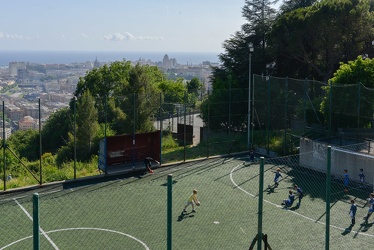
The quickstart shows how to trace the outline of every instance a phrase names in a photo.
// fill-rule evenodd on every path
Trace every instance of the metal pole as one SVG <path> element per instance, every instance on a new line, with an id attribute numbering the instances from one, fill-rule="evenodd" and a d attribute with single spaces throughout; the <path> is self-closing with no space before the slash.
<path id="1" fill-rule="evenodd" d="M 255 110 L 255 105 L 254 107 L 255 103 L 254 92 L 255 91 L 254 84 L 255 84 L 254 79 L 255 79 L 253 74 L 252 77 L 252 92 L 251 90 L 252 94 L 252 107 L 253 111 L 251 113 L 251 121 L 252 121 L 250 125 L 251 130 L 252 128 L 251 137 L 251 142 L 250 142 L 252 146 L 251 147 L 253 150 L 254 144 L 253 146 L 254 140 L 253 142 L 254 132 L 253 134 L 254 127 L 251 125 L 253 124 L 255 120 L 254 118 Z"/>
<path id="2" fill-rule="evenodd" d="M 249 58 L 249 76 L 248 93 L 248 109 L 247 126 L 247 149 L 250 150 L 250 122 L 251 106 L 250 104 L 251 100 L 250 95 L 251 97 L 251 49 L 250 47 Z M 250 44 L 249 46 L 251 46 Z"/>
<path id="3" fill-rule="evenodd" d="M 360 96 L 361 89 L 360 91 L 361 85 L 361 83 L 359 83 L 358 86 L 358 98 L 356 99 L 358 99 L 357 103 L 358 101 L 357 105 L 358 103 L 357 114 L 358 118 L 357 119 L 357 128 L 360 128 L 360 100 L 361 94 Z"/>
<path id="4" fill-rule="evenodd" d="M 171 250 L 172 248 L 172 174 L 168 174 L 167 179 L 167 250 Z"/>
<path id="5" fill-rule="evenodd" d="M 268 77 L 267 83 L 268 81 L 267 88 L 267 103 L 268 101 L 267 107 L 268 105 L 267 114 L 267 155 L 269 155 L 270 148 L 269 147 L 270 125 L 270 111 L 271 113 L 270 106 L 270 77 Z"/>
<path id="6" fill-rule="evenodd" d="M 186 161 L 186 104 L 184 104 L 184 133 L 183 131 L 184 137 L 183 136 L 184 145 L 184 161 Z"/>
<path id="7" fill-rule="evenodd" d="M 332 90 L 333 92 L 332 87 L 332 83 L 333 82 L 329 81 L 330 91 L 329 95 L 330 99 L 329 104 L 329 134 L 331 134 L 332 126 Z"/>
<path id="8" fill-rule="evenodd" d="M 39 156 L 40 160 L 39 158 L 40 166 L 40 179 L 39 184 L 42 185 L 42 143 L 41 126 L 41 106 L 40 97 L 38 102 L 39 104 Z"/>
<path id="9" fill-rule="evenodd" d="M 229 103 L 228 110 L 229 108 L 228 113 L 229 113 L 228 120 L 228 133 L 230 136 L 231 124 L 231 74 L 230 72 L 229 79 Z"/>
<path id="10" fill-rule="evenodd" d="M 285 111 L 284 120 L 284 133 L 283 150 L 283 154 L 286 155 L 287 145 L 286 141 L 287 139 L 287 117 L 288 99 L 288 77 L 286 78 L 285 89 L 286 89 L 285 94 L 285 102 L 284 113 Z"/>
<path id="11" fill-rule="evenodd" d="M 308 86 L 307 77 L 304 82 L 304 87 L 303 102 L 304 121 L 303 122 L 304 124 L 303 129 L 303 133 L 305 132 L 306 122 L 306 100 L 307 96 Z M 314 86 L 311 87 L 314 88 Z M 313 83 L 314 85 L 314 82 Z"/>
<path id="12" fill-rule="evenodd" d="M 162 92 L 160 92 L 160 101 L 159 99 L 160 105 L 160 122 L 161 120 L 160 125 L 160 164 L 162 164 L 162 145 L 163 131 L 163 127 L 162 112 L 161 113 L 162 109 Z"/>
<path id="13" fill-rule="evenodd" d="M 133 129 L 132 146 L 132 166 L 134 170 L 135 168 L 135 130 L 136 132 L 135 128 L 136 120 L 135 116 L 136 116 L 135 106 L 136 102 L 135 99 L 136 95 L 137 94 L 133 93 Z"/>
<path id="14" fill-rule="evenodd" d="M 74 179 L 76 179 L 76 157 L 77 159 L 76 154 L 76 106 L 77 98 L 78 97 L 74 96 Z"/>
<path id="15" fill-rule="evenodd" d="M 39 250 L 40 248 L 40 242 L 39 223 L 39 195 L 40 194 L 37 193 L 33 194 L 33 249 L 35 250 Z"/>
<path id="16" fill-rule="evenodd" d="M 325 228 L 326 232 L 325 237 L 325 250 L 329 250 L 330 227 L 330 205 L 331 185 L 331 146 L 328 146 L 327 149 L 327 164 L 326 183 L 326 226 Z"/>
<path id="17" fill-rule="evenodd" d="M 3 146 L 2 144 L 3 150 L 3 159 L 4 167 L 3 171 L 4 189 L 3 189 L 5 192 L 6 188 L 6 139 L 5 122 L 5 103 L 3 100 L 2 104 L 3 106 L 2 110 L 3 114 Z"/>
<path id="18" fill-rule="evenodd" d="M 261 157 L 260 160 L 260 164 L 259 183 L 259 191 L 258 214 L 258 240 L 257 249 L 260 250 L 262 249 L 262 229 L 263 209 L 263 196 L 264 176 L 264 157 Z"/>
<path id="19" fill-rule="evenodd" d="M 106 135 L 107 131 L 107 95 L 105 95 L 104 105 L 106 106 L 104 106 L 105 112 L 105 116 L 104 131 L 104 138 L 105 138 L 108 136 Z"/>
<path id="20" fill-rule="evenodd" d="M 210 92 L 208 88 L 208 119 L 207 134 L 207 158 L 209 158 L 210 152 L 210 143 L 209 145 L 210 137 L 210 103 L 209 92 Z"/>

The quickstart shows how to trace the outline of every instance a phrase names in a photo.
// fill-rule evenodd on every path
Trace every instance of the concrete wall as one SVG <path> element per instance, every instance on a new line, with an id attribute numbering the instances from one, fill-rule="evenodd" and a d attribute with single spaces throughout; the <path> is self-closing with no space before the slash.
<path id="1" fill-rule="evenodd" d="M 331 174 L 337 178 L 344 176 L 344 169 L 347 169 L 351 180 L 359 182 L 359 168 L 364 168 L 364 173 L 366 177 L 366 182 L 372 185 L 374 184 L 374 156 L 372 155 L 359 152 L 354 152 L 347 149 L 338 148 L 332 147 L 331 154 Z M 300 139 L 300 149 L 299 162 L 301 166 L 325 173 L 327 172 L 327 144 L 325 144 L 304 138 Z"/>

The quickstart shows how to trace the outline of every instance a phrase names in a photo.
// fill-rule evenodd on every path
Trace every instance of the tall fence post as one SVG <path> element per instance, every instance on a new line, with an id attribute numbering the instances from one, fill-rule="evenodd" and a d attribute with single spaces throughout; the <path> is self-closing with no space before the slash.
<path id="1" fill-rule="evenodd" d="M 284 113 L 285 111 L 284 118 L 284 133 L 283 150 L 283 154 L 286 155 L 287 147 L 286 140 L 287 142 L 287 123 L 288 119 L 287 118 L 288 100 L 288 77 L 286 78 L 285 87 L 285 102 Z"/>
<path id="2" fill-rule="evenodd" d="M 228 111 L 228 133 L 230 136 L 231 124 L 231 83 L 232 85 L 231 81 L 232 83 L 231 73 L 229 76 L 229 96 Z"/>
<path id="3" fill-rule="evenodd" d="M 163 130 L 163 121 L 161 115 L 162 117 L 161 113 L 162 109 L 162 92 L 160 92 L 160 117 L 161 121 L 160 126 L 160 152 L 161 150 L 160 155 L 160 164 L 162 164 L 162 146 Z"/>
<path id="4" fill-rule="evenodd" d="M 357 100 L 358 98 L 357 103 L 358 107 L 357 108 L 357 127 L 359 130 L 360 126 L 360 104 L 361 92 L 360 94 L 361 90 L 361 83 L 358 83 L 358 95 Z"/>
<path id="5" fill-rule="evenodd" d="M 77 153 L 76 145 L 77 147 L 76 138 L 76 106 L 77 98 L 78 97 L 74 96 L 74 179 L 76 179 L 76 168 L 77 170 L 76 166 L 77 158 L 76 151 Z M 106 137 L 105 135 L 105 139 L 106 141 Z M 105 167 L 106 169 L 106 165 L 105 163 Z"/>
<path id="6" fill-rule="evenodd" d="M 209 144 L 210 140 L 210 105 L 209 92 L 209 88 L 208 91 L 208 101 L 207 99 L 208 103 L 208 119 L 207 134 L 207 158 L 209 158 L 210 154 L 210 142 Z"/>
<path id="7" fill-rule="evenodd" d="M 331 185 L 331 146 L 328 146 L 327 149 L 327 163 L 326 182 L 326 224 L 325 231 L 326 229 L 325 236 L 325 250 L 329 250 L 330 227 L 330 205 Z"/>
<path id="8" fill-rule="evenodd" d="M 306 110 L 307 106 L 306 105 L 308 90 L 308 82 L 307 77 L 304 82 L 304 86 L 303 101 L 303 116 L 304 116 L 303 120 L 304 124 L 303 125 L 303 133 L 305 133 L 305 128 L 307 124 L 306 114 Z M 314 85 L 314 82 L 313 83 Z"/>
<path id="9" fill-rule="evenodd" d="M 40 194 L 37 193 L 33 194 L 33 249 L 35 250 L 39 250 L 40 248 L 40 242 L 39 223 L 39 195 Z"/>
<path id="10" fill-rule="evenodd" d="M 259 187 L 258 209 L 258 231 L 257 236 L 258 234 L 258 240 L 257 249 L 260 250 L 262 249 L 262 229 L 263 209 L 263 195 L 264 175 L 264 157 L 261 157 L 260 160 Z"/>
<path id="11" fill-rule="evenodd" d="M 135 131 L 136 123 L 136 107 L 135 109 L 136 101 L 136 93 L 133 93 L 133 120 L 132 137 L 132 166 L 134 170 L 135 168 L 135 149 L 136 141 L 135 137 L 136 129 Z"/>
<path id="12" fill-rule="evenodd" d="M 332 91 L 333 91 L 332 87 L 332 83 L 333 82 L 329 81 L 330 90 L 329 97 L 330 101 L 329 102 L 329 134 L 331 134 L 332 126 Z"/>
<path id="13" fill-rule="evenodd" d="M 2 104 L 3 106 L 2 110 L 3 114 L 3 146 L 2 144 L 3 150 L 3 165 L 4 163 L 3 173 L 4 189 L 3 189 L 5 192 L 6 188 L 6 138 L 5 121 L 5 103 L 3 100 Z"/>
<path id="14" fill-rule="evenodd" d="M 42 153 L 43 155 L 42 148 L 42 142 L 41 125 L 41 104 L 40 97 L 38 101 L 39 105 L 39 155 L 40 171 L 40 178 L 39 183 L 41 186 L 43 182 L 42 179 Z"/>
<path id="15" fill-rule="evenodd" d="M 270 147 L 269 143 L 270 144 L 270 112 L 271 111 L 270 106 L 270 77 L 267 77 L 267 100 L 268 104 L 267 111 L 267 148 L 267 155 L 269 155 L 270 148 L 268 147 Z"/>
<path id="16" fill-rule="evenodd" d="M 167 250 L 171 250 L 172 248 L 172 174 L 169 174 L 167 178 Z"/>

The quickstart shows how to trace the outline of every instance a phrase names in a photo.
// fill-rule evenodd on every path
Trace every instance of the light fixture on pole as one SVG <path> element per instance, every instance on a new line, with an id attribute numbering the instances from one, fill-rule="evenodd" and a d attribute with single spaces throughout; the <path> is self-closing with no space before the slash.
<path id="1" fill-rule="evenodd" d="M 249 51 L 249 76 L 248 93 L 248 117 L 247 126 L 247 142 L 248 150 L 252 149 L 251 148 L 250 141 L 250 125 L 251 105 L 251 99 L 250 101 L 251 93 L 251 55 L 254 50 L 253 43 L 249 43 L 248 45 Z"/>

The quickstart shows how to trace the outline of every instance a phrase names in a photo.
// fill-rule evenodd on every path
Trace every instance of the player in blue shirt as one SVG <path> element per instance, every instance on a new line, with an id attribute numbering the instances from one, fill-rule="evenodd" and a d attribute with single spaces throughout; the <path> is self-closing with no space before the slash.
<path id="1" fill-rule="evenodd" d="M 279 183 L 279 180 L 282 176 L 280 172 L 280 168 L 277 168 L 275 173 L 274 182 L 274 186 L 275 188 L 278 187 Z"/>
<path id="2" fill-rule="evenodd" d="M 351 205 L 349 214 L 351 218 L 351 226 L 352 228 L 355 223 L 355 216 L 357 211 L 357 207 L 354 200 L 351 200 Z"/>
<path id="3" fill-rule="evenodd" d="M 284 200 L 283 199 L 282 205 L 284 205 L 288 207 L 292 206 L 293 203 L 295 199 L 295 197 L 292 190 L 289 190 L 289 194 L 288 199 Z"/>
<path id="4" fill-rule="evenodd" d="M 344 185 L 344 190 L 347 194 L 348 191 L 349 179 L 348 171 L 346 168 L 344 171 L 343 183 Z"/>
<path id="5" fill-rule="evenodd" d="M 371 193 L 369 199 L 368 197 L 369 208 L 367 216 L 364 217 L 366 223 L 373 212 L 374 210 L 374 193 Z"/>
<path id="6" fill-rule="evenodd" d="M 299 187 L 297 186 L 299 185 L 294 185 L 294 189 L 296 190 L 298 198 L 298 201 L 297 206 L 300 206 L 302 198 L 303 198 L 303 192 L 301 188 Z"/>
<path id="7" fill-rule="evenodd" d="M 365 181 L 365 177 L 362 167 L 360 170 L 359 176 L 358 174 L 360 180 L 361 186 L 362 188 L 364 185 Z"/>

